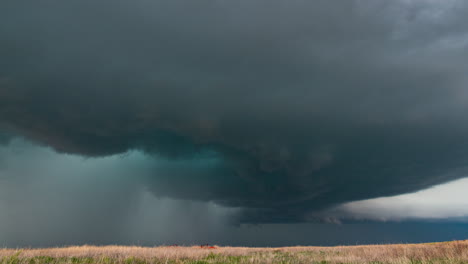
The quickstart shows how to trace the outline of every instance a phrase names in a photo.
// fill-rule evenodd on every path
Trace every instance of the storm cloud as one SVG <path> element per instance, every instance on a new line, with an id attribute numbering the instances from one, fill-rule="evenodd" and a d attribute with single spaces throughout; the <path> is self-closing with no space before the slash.
<path id="1" fill-rule="evenodd" d="M 198 201 L 210 201 L 223 206 L 245 209 L 237 221 L 254 223 L 307 221 L 309 213 L 345 202 L 414 191 L 467 175 L 468 151 L 467 93 L 468 5 L 463 1 L 408 0 L 390 1 L 281 1 L 277 0 L 231 1 L 151 1 L 147 0 L 125 1 L 17 1 L 5 0 L 0 6 L 0 127 L 9 134 L 24 137 L 63 153 L 79 154 L 85 157 L 101 157 L 137 150 L 167 161 L 169 165 L 146 176 L 141 182 L 157 196 Z"/>

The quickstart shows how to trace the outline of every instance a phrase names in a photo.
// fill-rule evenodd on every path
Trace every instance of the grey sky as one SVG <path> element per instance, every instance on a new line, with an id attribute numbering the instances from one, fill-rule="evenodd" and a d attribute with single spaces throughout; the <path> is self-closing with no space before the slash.
<path id="1" fill-rule="evenodd" d="M 112 212 L 131 206 L 143 191 L 165 199 L 213 205 L 231 210 L 242 208 L 241 212 L 229 217 L 229 221 L 237 224 L 296 223 L 311 221 L 310 216 L 349 202 L 412 192 L 468 176 L 468 123 L 465 118 L 467 107 L 468 4 L 464 1 L 386 0 L 307 1 L 253 0 L 230 1 L 208 0 L 194 1 L 134 0 L 28 1 L 4 0 L 0 5 L 0 144 L 7 144 L 14 138 L 23 138 L 56 152 L 59 157 L 52 169 L 63 170 L 69 154 L 78 155 L 88 162 L 136 153 L 145 157 L 143 163 L 110 163 L 109 177 L 126 190 L 108 191 L 109 199 L 115 195 L 116 202 L 109 205 Z M 46 192 L 55 188 L 46 181 L 41 184 L 38 176 L 17 174 L 1 167 L 5 185 L 22 184 L 26 187 L 36 182 Z M 77 169 L 55 175 L 65 174 L 78 184 L 85 175 L 98 173 Z M 33 157 L 25 156 L 20 162 L 24 171 L 35 167 Z M 10 158 L 11 154 L 2 154 L 0 165 Z M 61 203 L 64 192 L 53 196 Z M 17 201 L 0 201 L 6 207 Z M 70 209 L 78 201 L 70 199 Z"/>

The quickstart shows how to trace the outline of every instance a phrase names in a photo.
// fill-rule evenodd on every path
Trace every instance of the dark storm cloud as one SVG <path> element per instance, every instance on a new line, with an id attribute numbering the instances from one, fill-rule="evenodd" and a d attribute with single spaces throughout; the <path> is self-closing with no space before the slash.
<path id="1" fill-rule="evenodd" d="M 157 195 L 175 198 L 210 201 L 229 206 L 246 208 L 246 212 L 239 220 L 250 222 L 282 222 L 306 220 L 306 213 L 342 202 L 412 191 L 466 175 L 468 152 L 468 124 L 465 120 L 468 99 L 467 86 L 468 8 L 463 1 L 261 1 L 118 1 L 2 1 L 0 9 L 0 123 L 2 128 L 52 147 L 57 151 L 92 156 L 103 156 L 138 149 L 167 158 L 172 165 L 146 180 L 147 186 Z M 186 167 L 187 162 L 196 164 Z"/>
<path id="2" fill-rule="evenodd" d="M 14 139 L 6 146 L 0 146 L 0 246 L 15 247 L 72 245 L 89 243 L 98 244 L 140 244 L 144 238 L 146 245 L 178 243 L 207 243 L 219 231 L 227 228 L 227 218 L 237 210 L 221 207 L 212 203 L 159 199 L 145 191 L 140 178 L 149 172 L 153 173 L 167 166 L 167 162 L 155 160 L 137 151 L 132 151 L 122 155 L 116 155 L 93 159 L 85 159 L 76 155 L 65 155 L 54 152 L 49 148 L 37 146 L 20 139 Z M 159 167 L 152 167 L 157 162 Z"/>
<path id="3" fill-rule="evenodd" d="M 6 144 L 9 143 L 12 137 L 12 136 L 2 131 L 0 131 L 0 145 Z"/>
<path id="4" fill-rule="evenodd" d="M 211 202 L 192 201 L 158 198 L 144 190 L 140 176 L 157 174 L 172 166 L 190 168 L 195 171 L 216 164 L 216 159 L 206 157 L 205 162 L 175 164 L 171 161 L 155 159 L 138 151 L 131 151 L 123 155 L 116 155 L 90 159 L 74 155 L 65 155 L 57 153 L 46 147 L 40 147 L 20 139 L 13 139 L 8 145 L 0 147 L 0 246 L 13 248 L 22 247 L 45 247 L 84 244 L 161 245 L 175 244 L 184 245 L 196 245 L 208 243 L 218 245 L 245 246 L 337 245 L 350 244 L 400 243 L 431 242 L 465 238 L 468 230 L 467 221 L 454 221 L 394 223 L 377 223 L 349 221 L 339 225 L 325 223 L 232 225 L 232 219 L 243 210 L 222 207 Z M 397 208 L 395 218 L 403 212 Z M 411 210 L 410 214 L 418 214 L 418 210 Z M 463 190 L 463 186 L 458 186 L 455 190 Z M 463 198 L 457 204 L 462 205 Z M 332 211 L 329 215 L 337 216 Z M 425 196 L 419 199 L 428 200 Z"/>

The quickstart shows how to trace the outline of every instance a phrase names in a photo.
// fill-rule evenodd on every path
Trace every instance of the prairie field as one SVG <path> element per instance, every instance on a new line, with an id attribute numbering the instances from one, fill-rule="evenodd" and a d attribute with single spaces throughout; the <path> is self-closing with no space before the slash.
<path id="1" fill-rule="evenodd" d="M 298 246 L 294 247 L 268 248 L 228 247 L 206 246 L 193 246 L 189 247 L 177 246 L 144 247 L 132 246 L 78 246 L 59 248 L 29 249 L 0 249 L 0 264 L 131 264 L 161 263 L 168 264 L 211 264 L 220 263 L 232 264 L 237 263 L 241 264 L 248 263 L 258 264 L 263 263 L 280 263 L 284 264 L 315 263 L 323 264 L 348 263 L 409 263 L 414 264 L 435 263 L 468 263 L 468 240 L 459 241 L 419 244 L 367 245 L 359 246 L 313 247 Z"/>

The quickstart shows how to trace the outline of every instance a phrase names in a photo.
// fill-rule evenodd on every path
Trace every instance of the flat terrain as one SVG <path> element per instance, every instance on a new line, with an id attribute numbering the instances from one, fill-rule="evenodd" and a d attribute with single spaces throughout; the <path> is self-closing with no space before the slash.
<path id="1" fill-rule="evenodd" d="M 454 241 L 449 242 L 418 244 L 405 244 L 383 245 L 324 247 L 299 247 L 265 248 L 225 247 L 205 246 L 182 247 L 176 246 L 156 247 L 152 248 L 144 247 L 106 246 L 102 247 L 90 246 L 84 246 L 60 248 L 32 249 L 0 249 L 0 264 L 41 264 L 45 263 L 58 264 L 133 264 L 156 263 L 186 264 L 235 263 L 322 263 L 421 263 L 468 263 L 468 241 Z"/>

